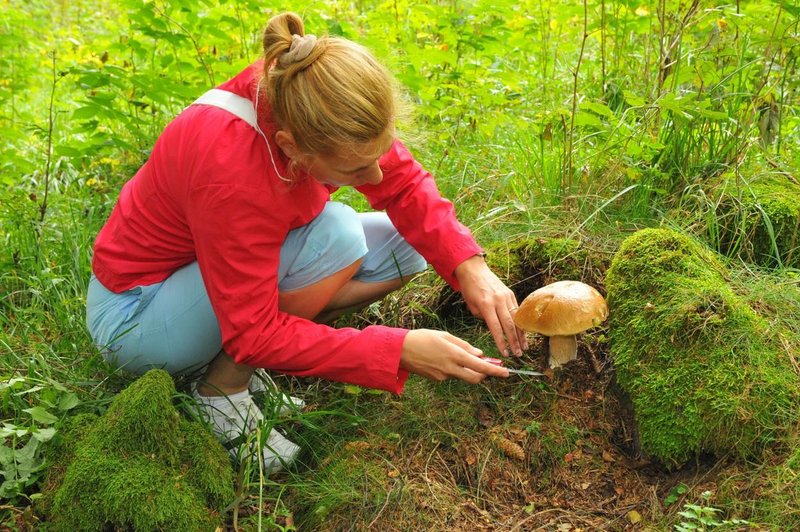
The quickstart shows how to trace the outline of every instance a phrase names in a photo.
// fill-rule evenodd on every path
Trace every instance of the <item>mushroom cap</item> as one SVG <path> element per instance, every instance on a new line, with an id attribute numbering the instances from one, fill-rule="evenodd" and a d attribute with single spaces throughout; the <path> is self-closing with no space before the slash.
<path id="1" fill-rule="evenodd" d="M 608 308 L 603 296 L 593 287 L 578 281 L 558 281 L 534 291 L 526 297 L 513 317 L 516 324 L 520 329 L 549 336 L 561 336 L 574 335 L 599 324 L 608 317 Z"/>

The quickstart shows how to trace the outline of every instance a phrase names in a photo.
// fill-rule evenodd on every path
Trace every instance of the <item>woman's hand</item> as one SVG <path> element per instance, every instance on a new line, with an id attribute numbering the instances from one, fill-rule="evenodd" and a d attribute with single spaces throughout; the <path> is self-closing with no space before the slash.
<path id="1" fill-rule="evenodd" d="M 474 315 L 482 318 L 486 323 L 489 330 L 500 353 L 508 355 L 508 345 L 514 355 L 520 356 L 528 347 L 524 331 L 517 328 L 514 323 L 512 314 L 518 307 L 515 295 L 489 268 L 481 256 L 477 255 L 461 263 L 455 270 L 455 274 L 461 286 L 461 293 L 470 311 Z"/>
<path id="2" fill-rule="evenodd" d="M 453 377 L 474 384 L 479 382 L 488 376 L 501 377 L 508 377 L 509 373 L 506 369 L 492 364 L 481 359 L 482 352 L 465 341 L 446 332 L 426 329 L 416 329 L 408 332 L 403 343 L 400 366 L 410 372 L 415 373 L 436 381 L 441 381 Z"/>

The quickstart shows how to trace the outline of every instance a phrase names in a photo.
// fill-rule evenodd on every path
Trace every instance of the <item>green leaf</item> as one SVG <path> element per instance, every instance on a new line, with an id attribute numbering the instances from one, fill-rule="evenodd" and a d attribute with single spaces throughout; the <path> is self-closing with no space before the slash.
<path id="1" fill-rule="evenodd" d="M 84 120 L 94 118 L 96 118 L 99 110 L 97 106 L 92 105 L 79 108 L 73 111 L 72 118 L 76 120 Z"/>
<path id="2" fill-rule="evenodd" d="M 59 401 L 58 409 L 63 412 L 70 410 L 80 404 L 80 400 L 77 395 L 73 392 L 69 392 L 63 395 L 62 395 Z"/>
<path id="3" fill-rule="evenodd" d="M 601 116 L 609 117 L 613 117 L 614 115 L 613 111 L 606 105 L 601 103 L 593 102 L 583 102 L 580 106 L 581 108 L 592 112 Z"/>
<path id="4" fill-rule="evenodd" d="M 575 126 L 588 126 L 600 128 L 604 125 L 601 119 L 595 115 L 591 113 L 579 111 L 575 115 L 574 120 Z"/>
<path id="5" fill-rule="evenodd" d="M 645 99 L 627 90 L 623 90 L 624 99 L 626 103 L 633 107 L 640 107 L 645 105 Z"/>
<path id="6" fill-rule="evenodd" d="M 51 427 L 49 428 L 41 429 L 32 433 L 33 438 L 43 443 L 49 441 L 56 434 L 56 430 Z"/>
<path id="7" fill-rule="evenodd" d="M 30 414 L 34 421 L 46 425 L 54 423 L 59 419 L 44 408 L 40 406 L 37 406 L 27 409 L 22 410 Z"/>
<path id="8" fill-rule="evenodd" d="M 362 393 L 362 388 L 358 386 L 354 385 L 346 384 L 344 387 L 344 392 L 348 394 L 354 395 L 358 395 Z"/>
<path id="9" fill-rule="evenodd" d="M 87 153 L 78 149 L 69 146 L 59 145 L 54 148 L 54 155 L 71 158 L 83 157 L 81 156 L 87 155 Z"/>
<path id="10" fill-rule="evenodd" d="M 4 439 L 9 436 L 21 437 L 28 433 L 28 431 L 26 428 L 22 428 L 6 423 L 5 422 L 1 428 L 0 426 L 0 439 Z"/>
<path id="11" fill-rule="evenodd" d="M 21 377 L 14 377 L 4 382 L 0 382 L 0 390 L 11 387 L 18 383 L 25 382 L 26 379 Z"/>

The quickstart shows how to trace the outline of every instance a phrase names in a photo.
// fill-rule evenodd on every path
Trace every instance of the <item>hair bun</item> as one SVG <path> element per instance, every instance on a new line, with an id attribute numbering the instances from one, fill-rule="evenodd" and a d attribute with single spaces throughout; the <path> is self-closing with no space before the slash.
<path id="1" fill-rule="evenodd" d="M 292 34 L 292 42 L 290 46 L 289 51 L 280 56 L 279 63 L 281 67 L 286 67 L 292 64 L 303 60 L 308 57 L 313 50 L 317 41 L 317 37 L 312 34 L 301 36 L 302 35 Z"/>

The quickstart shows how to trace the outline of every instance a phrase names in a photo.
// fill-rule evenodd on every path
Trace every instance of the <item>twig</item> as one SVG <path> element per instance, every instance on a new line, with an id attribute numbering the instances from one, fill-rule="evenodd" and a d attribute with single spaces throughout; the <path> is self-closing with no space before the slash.
<path id="1" fill-rule="evenodd" d="M 52 78 L 51 91 L 48 112 L 48 123 L 47 138 L 46 159 L 44 179 L 44 193 L 42 202 L 39 207 L 39 223 L 43 223 L 47 210 L 50 184 L 52 160 L 52 141 L 54 125 L 54 98 L 58 79 L 56 76 L 56 51 L 52 50 L 50 53 L 52 60 Z"/>
<path id="2" fill-rule="evenodd" d="M 791 347 L 788 342 L 783 335 L 779 335 L 780 340 L 789 359 L 797 375 L 800 375 L 800 365 L 797 360 L 793 355 Z"/>
<path id="3" fill-rule="evenodd" d="M 155 11 L 169 22 L 178 27 L 190 40 L 195 48 L 196 56 L 207 73 L 211 86 L 215 86 L 216 85 L 212 71 L 204 59 L 199 44 L 192 34 L 181 24 L 173 19 L 155 4 L 154 6 Z"/>
<path id="4" fill-rule="evenodd" d="M 590 355 L 590 361 L 595 372 L 598 375 L 602 373 L 602 366 L 595 353 L 591 346 L 587 342 L 586 347 Z"/>

